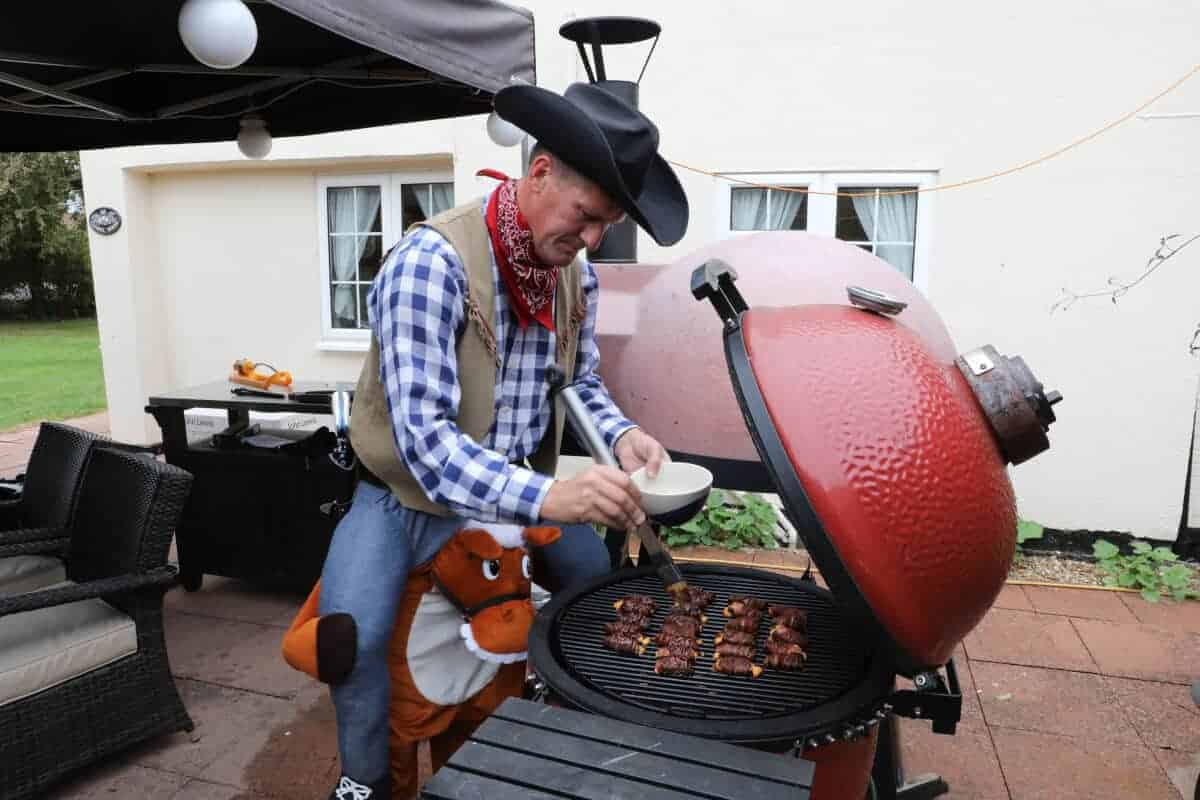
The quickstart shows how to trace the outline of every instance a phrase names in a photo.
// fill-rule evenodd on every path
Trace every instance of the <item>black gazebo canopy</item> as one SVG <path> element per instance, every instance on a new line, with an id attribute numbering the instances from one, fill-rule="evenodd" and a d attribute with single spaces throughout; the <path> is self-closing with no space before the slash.
<path id="1" fill-rule="evenodd" d="M 0 14 L 0 151 L 55 151 L 131 145 L 234 140 L 241 116 L 254 112 L 265 119 L 273 136 L 292 136 L 489 112 L 493 93 L 513 80 L 535 83 L 533 18 L 530 12 L 493 0 L 247 0 L 258 27 L 258 45 L 248 62 L 232 70 L 213 69 L 196 62 L 184 47 L 176 26 L 182 0 L 123 0 L 119 2 L 11 2 Z"/>

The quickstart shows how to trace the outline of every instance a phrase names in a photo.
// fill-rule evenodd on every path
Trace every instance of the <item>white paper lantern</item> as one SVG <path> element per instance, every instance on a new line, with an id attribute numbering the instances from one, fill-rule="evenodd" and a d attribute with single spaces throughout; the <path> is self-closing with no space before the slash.
<path id="1" fill-rule="evenodd" d="M 258 31 L 254 16 L 242 0 L 186 0 L 179 13 L 178 22 L 179 34 L 186 48 L 196 60 L 207 66 L 218 69 L 230 69 L 242 65 L 253 53 L 257 43 Z"/>
<path id="2" fill-rule="evenodd" d="M 268 155 L 272 147 L 272 137 L 267 129 L 265 120 L 255 115 L 248 115 L 240 120 L 240 129 L 237 139 L 239 149 L 247 158 L 260 159 Z"/>
<path id="3" fill-rule="evenodd" d="M 487 119 L 486 128 L 490 139 L 496 144 L 502 147 L 510 147 L 519 144 L 524 136 L 524 131 L 500 117 L 496 112 L 492 112 Z"/>

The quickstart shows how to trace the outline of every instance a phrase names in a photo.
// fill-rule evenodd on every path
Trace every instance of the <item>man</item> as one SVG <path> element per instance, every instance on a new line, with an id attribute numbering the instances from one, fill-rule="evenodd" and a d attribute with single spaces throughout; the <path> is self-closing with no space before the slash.
<path id="1" fill-rule="evenodd" d="M 620 414 L 597 375 L 598 353 L 594 335 L 598 290 L 595 272 L 578 254 L 599 244 L 607 228 L 628 215 L 661 244 L 675 244 L 687 229 L 688 203 L 675 174 L 657 153 L 658 131 L 644 115 L 599 87 L 577 83 L 561 95 L 528 85 L 504 88 L 495 97 L 496 112 L 538 140 L 524 178 L 503 183 L 491 195 L 440 215 L 411 230 L 387 256 L 367 299 L 373 341 L 355 393 L 350 437 L 364 469 L 349 512 L 337 527 L 323 571 L 318 642 L 318 673 L 332 686 L 343 775 L 334 798 L 389 798 L 387 652 L 399 598 L 410 569 L 431 559 L 464 520 L 562 524 L 562 539 L 534 554 L 534 580 L 552 591 L 609 570 L 607 550 L 588 522 L 628 530 L 644 521 L 637 492 L 626 473 L 644 465 L 652 476 L 667 455 L 660 444 Z M 544 367 L 553 360 L 568 373 L 624 471 L 596 464 L 569 481 L 552 478 L 564 421 L 549 399 Z"/>

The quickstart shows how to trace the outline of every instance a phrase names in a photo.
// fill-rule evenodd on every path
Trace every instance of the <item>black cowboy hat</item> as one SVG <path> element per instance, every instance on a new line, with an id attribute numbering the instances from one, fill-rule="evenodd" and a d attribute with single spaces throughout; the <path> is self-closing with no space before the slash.
<path id="1" fill-rule="evenodd" d="M 498 115 L 532 136 L 538 143 L 595 183 L 660 245 L 669 246 L 679 241 L 686 232 L 689 214 L 687 198 L 673 170 L 657 152 L 659 137 L 657 128 L 645 115 L 605 89 L 586 83 L 574 83 L 562 95 L 531 85 L 513 85 L 501 89 L 494 98 L 494 107 Z"/>

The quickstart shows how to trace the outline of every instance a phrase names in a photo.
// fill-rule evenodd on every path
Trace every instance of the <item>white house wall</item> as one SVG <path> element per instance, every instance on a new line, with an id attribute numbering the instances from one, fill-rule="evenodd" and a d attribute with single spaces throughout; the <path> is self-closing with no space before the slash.
<path id="1" fill-rule="evenodd" d="M 943 2 L 834 4 L 671 2 L 525 2 L 536 14 L 539 81 L 554 90 L 584 76 L 575 49 L 556 34 L 569 15 L 626 14 L 656 18 L 665 30 L 641 85 L 641 106 L 658 124 L 667 157 L 709 170 L 747 173 L 920 171 L 944 185 L 992 173 L 1051 152 L 1131 110 L 1192 67 L 1199 11 L 1184 2 L 1017 2 L 987 6 Z M 936 212 L 918 244 L 929 250 L 917 282 L 940 309 L 961 351 L 986 343 L 1025 358 L 1036 374 L 1065 395 L 1049 452 L 1013 471 L 1022 515 L 1058 527 L 1125 530 L 1170 539 L 1178 527 L 1199 371 L 1186 346 L 1200 317 L 1200 242 L 1116 303 L 1098 297 L 1050 314 L 1064 287 L 1080 292 L 1103 288 L 1110 277 L 1135 278 L 1163 235 L 1200 233 L 1195 207 L 1200 176 L 1200 118 L 1133 120 L 1055 160 L 992 181 L 920 197 Z M 111 418 L 115 436 L 149 441 L 159 433 L 141 410 L 148 393 L 220 378 L 236 356 L 275 360 L 302 378 L 353 379 L 362 354 L 320 350 L 316 181 L 332 172 L 379 171 L 437 158 L 453 163 L 457 198 L 466 199 L 490 185 L 472 176 L 482 166 L 518 170 L 517 152 L 491 146 L 479 117 L 277 142 L 266 162 L 247 162 L 231 144 L 121 149 L 83 155 L 88 206 L 115 206 L 127 219 L 120 234 L 91 238 Z M 642 236 L 638 254 L 644 263 L 675 259 L 723 235 L 724 180 L 683 172 L 693 218 L 684 242 L 664 251 Z M 635 78 L 647 47 L 632 46 L 607 52 L 609 77 Z M 1199 76 L 1149 110 L 1154 113 L 1200 111 Z M 613 319 L 614 332 L 637 323 Z"/>

